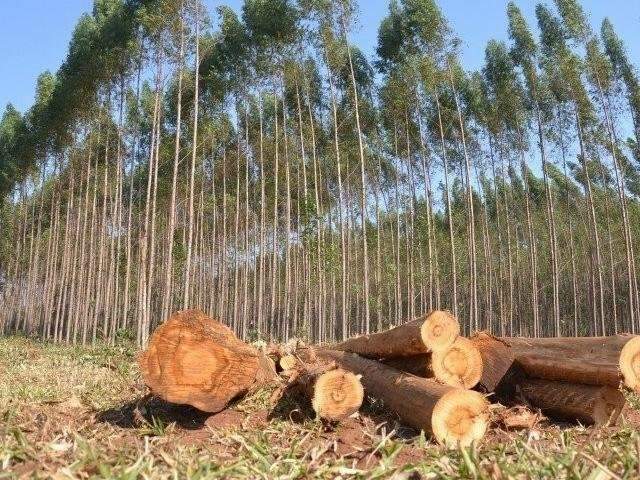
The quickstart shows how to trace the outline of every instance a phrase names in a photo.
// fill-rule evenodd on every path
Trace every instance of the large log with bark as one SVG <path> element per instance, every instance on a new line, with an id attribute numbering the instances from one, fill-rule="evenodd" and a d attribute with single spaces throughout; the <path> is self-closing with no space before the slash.
<path id="1" fill-rule="evenodd" d="M 266 356 L 254 348 L 238 339 L 230 329 L 197 310 L 187 310 L 175 314 L 155 331 L 150 340 L 148 348 L 139 356 L 139 365 L 145 382 L 153 393 L 167 402 L 190 405 L 206 412 L 217 412 L 223 409 L 231 400 L 244 394 L 253 388 L 274 378 L 275 374 L 272 364 Z"/>
<path id="2" fill-rule="evenodd" d="M 321 349 L 317 349 L 317 355 L 322 358 L 335 361 L 340 367 L 362 376 L 362 382 L 367 393 L 383 401 L 386 406 L 398 414 L 405 423 L 416 428 L 422 429 L 431 434 L 441 443 L 450 446 L 466 446 L 484 437 L 488 424 L 488 403 L 484 396 L 478 392 L 460 389 L 444 385 L 432 379 L 421 378 L 395 369 L 378 362 L 364 358 L 352 353 Z"/>
<path id="3" fill-rule="evenodd" d="M 607 425 L 615 424 L 625 404 L 625 397 L 619 389 L 607 386 L 575 384 L 568 382 L 559 382 L 540 379 L 524 379 L 519 382 L 519 390 L 526 400 L 534 407 L 538 408 L 545 414 L 554 418 L 571 422 L 580 422 L 584 424 Z"/>
<path id="4" fill-rule="evenodd" d="M 435 311 L 425 316 L 382 332 L 355 337 L 330 346 L 334 350 L 355 353 L 363 357 L 375 359 L 387 359 L 397 357 L 411 356 L 446 349 L 453 343 L 460 333 L 460 327 L 458 322 L 450 313 L 443 311 Z"/>
<path id="5" fill-rule="evenodd" d="M 628 335 L 617 335 L 606 337 L 583 337 L 530 339 L 510 337 L 501 339 L 512 348 L 516 362 L 529 377 L 591 385 L 605 385 L 617 388 L 622 381 L 627 387 L 640 392 L 640 337 Z"/>

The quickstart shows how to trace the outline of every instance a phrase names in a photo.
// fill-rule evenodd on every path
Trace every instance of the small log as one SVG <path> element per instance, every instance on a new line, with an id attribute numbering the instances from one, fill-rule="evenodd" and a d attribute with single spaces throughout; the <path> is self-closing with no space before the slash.
<path id="1" fill-rule="evenodd" d="M 279 358 L 279 366 L 284 372 L 294 369 L 296 365 L 297 361 L 296 357 L 294 355 L 288 354 L 290 355 L 285 355 Z"/>
<path id="2" fill-rule="evenodd" d="M 565 382 L 558 382 L 539 379 L 525 379 L 518 384 L 522 394 L 531 405 L 539 409 L 546 415 L 550 417 L 571 422 L 580 422 L 591 425 L 614 425 L 618 418 L 625 404 L 625 397 L 618 389 L 607 386 L 584 385 Z"/>
<path id="3" fill-rule="evenodd" d="M 440 351 L 433 352 L 432 357 L 432 368 L 434 376 L 437 380 L 447 385 L 468 389 L 475 387 L 481 379 L 483 375 L 483 360 L 479 350 L 470 339 L 462 337 L 458 337 L 455 341 L 448 349 Z"/>
<path id="4" fill-rule="evenodd" d="M 426 353 L 432 351 L 445 349 L 452 344 L 459 334 L 460 330 L 459 322 L 448 312 L 435 311 L 430 314 L 382 332 L 355 337 L 330 346 L 334 350 L 354 353 L 367 358 L 378 359 L 409 356 Z"/>
<path id="5" fill-rule="evenodd" d="M 345 369 L 362 376 L 362 382 L 366 392 L 380 399 L 407 424 L 432 434 L 438 442 L 448 446 L 468 446 L 474 441 L 482 439 L 488 427 L 488 403 L 483 395 L 475 391 L 463 390 L 443 385 L 432 379 L 426 379 L 402 372 L 375 361 L 370 360 L 351 353 L 322 349 L 317 349 L 318 356 L 328 360 L 332 360 Z"/>
<path id="6" fill-rule="evenodd" d="M 340 368 L 336 368 L 313 376 L 310 380 L 307 392 L 314 410 L 319 417 L 331 421 L 340 421 L 357 412 L 361 407 L 364 397 L 364 390 L 359 376 Z"/>
<path id="7" fill-rule="evenodd" d="M 145 382 L 152 392 L 167 402 L 190 405 L 203 411 L 213 413 L 221 411 L 233 399 L 246 393 L 256 386 L 267 382 L 276 376 L 271 361 L 263 354 L 254 348 L 238 339 L 230 329 L 197 310 L 187 310 L 175 314 L 154 331 L 147 349 L 139 356 L 139 365 Z"/>

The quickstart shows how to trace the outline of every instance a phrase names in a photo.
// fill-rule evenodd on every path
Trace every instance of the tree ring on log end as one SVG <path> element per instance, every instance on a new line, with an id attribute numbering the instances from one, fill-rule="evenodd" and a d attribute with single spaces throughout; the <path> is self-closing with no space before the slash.
<path id="1" fill-rule="evenodd" d="M 436 403 L 432 415 L 432 432 L 438 442 L 449 447 L 467 447 L 473 442 L 483 438 L 488 427 L 489 403 L 483 395 L 478 392 L 459 389 L 454 389 L 447 393 Z"/>
<path id="2" fill-rule="evenodd" d="M 469 340 L 463 337 L 458 337 L 453 344 L 448 350 L 434 352 L 432 356 L 432 369 L 436 379 L 446 384 L 451 386 L 469 389 L 474 387 L 480 381 L 483 371 L 483 362 L 479 349 Z"/>
<path id="3" fill-rule="evenodd" d="M 335 369 L 324 373 L 317 378 L 314 388 L 312 403 L 314 410 L 321 418 L 334 421 L 343 419 L 358 411 L 364 399 L 364 391 L 359 377 L 342 369 Z"/>
<path id="4" fill-rule="evenodd" d="M 458 321 L 449 312 L 436 310 L 430 313 L 426 318 L 421 327 L 421 337 L 424 344 L 431 351 L 438 351 L 445 350 L 452 345 L 460 333 L 460 326 Z"/>
<path id="5" fill-rule="evenodd" d="M 630 388 L 640 393 L 640 336 L 636 336 L 629 340 L 624 346 L 621 351 L 619 359 L 619 366 L 624 378 L 625 385 Z"/>

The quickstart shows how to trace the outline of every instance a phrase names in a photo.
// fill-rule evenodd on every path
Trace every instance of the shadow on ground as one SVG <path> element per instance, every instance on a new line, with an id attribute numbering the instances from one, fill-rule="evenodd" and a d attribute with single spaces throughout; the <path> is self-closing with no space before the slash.
<path id="1" fill-rule="evenodd" d="M 110 424 L 122 428 L 135 429 L 145 424 L 154 424 L 160 421 L 164 424 L 175 423 L 182 428 L 189 430 L 195 430 L 203 428 L 207 419 L 213 414 L 201 411 L 191 406 L 172 404 L 155 397 L 146 396 L 120 406 L 99 412 L 96 416 L 96 421 Z"/>

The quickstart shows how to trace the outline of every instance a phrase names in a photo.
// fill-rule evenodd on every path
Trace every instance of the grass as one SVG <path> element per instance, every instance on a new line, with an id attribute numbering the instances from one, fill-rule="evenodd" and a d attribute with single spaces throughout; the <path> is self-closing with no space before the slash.
<path id="1" fill-rule="evenodd" d="M 630 409 L 616 428 L 602 429 L 541 424 L 533 430 L 509 433 L 495 428 L 481 444 L 468 450 L 445 450 L 420 434 L 403 428 L 391 417 L 383 417 L 376 405 L 367 407 L 369 412 L 333 428 L 302 415 L 292 404 L 286 415 L 270 417 L 269 390 L 261 390 L 233 405 L 229 410 L 209 418 L 194 412 L 152 401 L 136 410 L 136 402 L 146 394 L 135 363 L 135 350 L 129 347 L 73 347 L 39 343 L 22 337 L 0 338 L 0 478 L 108 478 L 125 479 L 148 478 L 321 478 L 373 478 L 415 479 L 465 478 L 492 479 L 529 478 L 575 479 L 640 478 L 640 435 L 637 411 Z M 637 408 L 640 404 L 635 396 L 629 400 Z"/>

